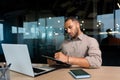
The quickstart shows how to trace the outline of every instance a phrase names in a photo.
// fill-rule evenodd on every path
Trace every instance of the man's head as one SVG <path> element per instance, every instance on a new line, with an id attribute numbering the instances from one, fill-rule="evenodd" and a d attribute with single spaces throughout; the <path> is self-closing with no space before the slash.
<path id="1" fill-rule="evenodd" d="M 80 25 L 79 21 L 75 18 L 74 17 L 70 17 L 66 19 L 65 22 L 64 27 L 65 25 L 65 29 L 70 36 L 71 38 L 75 38 L 81 33 L 82 33 L 80 29 Z"/>
<path id="2" fill-rule="evenodd" d="M 107 29 L 106 31 L 108 36 L 112 36 L 112 32 L 111 34 L 112 30 L 113 29 Z"/>

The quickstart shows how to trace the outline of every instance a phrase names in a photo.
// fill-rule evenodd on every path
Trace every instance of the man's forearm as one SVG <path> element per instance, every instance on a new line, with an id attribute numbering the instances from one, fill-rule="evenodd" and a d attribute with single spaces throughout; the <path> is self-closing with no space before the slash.
<path id="1" fill-rule="evenodd" d="M 77 65 L 81 67 L 89 68 L 90 66 L 89 62 L 84 58 L 76 57 L 70 57 L 69 55 L 69 64 Z"/>

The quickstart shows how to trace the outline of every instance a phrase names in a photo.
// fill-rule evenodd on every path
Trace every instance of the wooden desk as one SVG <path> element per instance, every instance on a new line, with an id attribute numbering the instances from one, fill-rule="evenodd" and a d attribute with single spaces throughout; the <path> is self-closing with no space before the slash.
<path id="1" fill-rule="evenodd" d="M 10 74 L 11 80 L 76 80 L 68 73 L 70 69 L 77 69 L 75 68 L 70 68 L 68 69 L 61 69 L 45 74 L 44 74 L 34 78 L 32 77 L 31 77 L 21 74 L 11 71 Z M 79 80 L 120 80 L 120 67 L 105 66 L 103 66 L 99 69 L 83 69 L 86 71 L 91 74 L 91 78 L 85 79 L 76 79 Z"/>

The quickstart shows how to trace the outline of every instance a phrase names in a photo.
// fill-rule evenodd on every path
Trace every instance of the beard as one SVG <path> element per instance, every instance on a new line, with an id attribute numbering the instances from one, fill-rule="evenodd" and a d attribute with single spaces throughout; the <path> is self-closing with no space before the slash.
<path id="1" fill-rule="evenodd" d="M 77 38 L 79 34 L 79 30 L 76 28 L 75 34 L 72 36 L 71 37 L 72 39 L 76 39 Z"/>

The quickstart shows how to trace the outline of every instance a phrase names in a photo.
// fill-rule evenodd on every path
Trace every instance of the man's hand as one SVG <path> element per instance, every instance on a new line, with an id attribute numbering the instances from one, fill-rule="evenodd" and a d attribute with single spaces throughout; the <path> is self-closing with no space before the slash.
<path id="1" fill-rule="evenodd" d="M 63 62 L 67 63 L 68 59 L 68 56 L 67 56 L 61 52 L 57 52 L 57 54 L 56 52 L 54 57 L 59 60 Z"/>
<path id="2" fill-rule="evenodd" d="M 47 64 L 48 62 L 49 66 L 52 66 L 57 64 L 56 61 L 55 61 L 48 59 L 47 60 Z"/>

